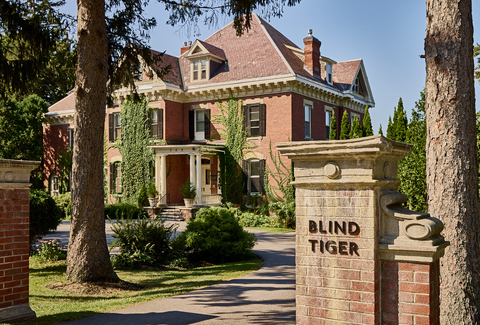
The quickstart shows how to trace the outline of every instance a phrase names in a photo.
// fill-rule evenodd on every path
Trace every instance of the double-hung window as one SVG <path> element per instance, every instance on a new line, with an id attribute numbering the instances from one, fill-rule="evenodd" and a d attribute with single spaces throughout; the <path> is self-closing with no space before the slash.
<path id="1" fill-rule="evenodd" d="M 198 109 L 190 111 L 189 121 L 190 125 L 190 139 L 193 140 L 200 141 L 210 139 L 210 109 Z"/>
<path id="2" fill-rule="evenodd" d="M 207 62 L 206 58 L 201 60 L 195 60 L 192 62 L 193 74 L 193 80 L 206 80 L 207 78 Z"/>
<path id="3" fill-rule="evenodd" d="M 257 104 L 255 105 L 251 105 L 243 106 L 244 116 L 244 127 L 246 128 L 248 136 L 266 136 L 266 104 Z"/>
<path id="4" fill-rule="evenodd" d="M 326 66 L 326 78 L 327 83 L 331 85 L 333 83 L 332 70 L 332 65 L 327 63 Z"/>
<path id="5" fill-rule="evenodd" d="M 152 137 L 158 139 L 163 139 L 163 109 L 153 109 L 151 112 L 150 116 L 151 134 Z"/>
<path id="6" fill-rule="evenodd" d="M 265 165 L 265 160 L 257 159 L 253 159 L 249 160 L 242 160 L 242 166 L 244 178 L 244 194 L 265 194 L 264 187 Z"/>
<path id="7" fill-rule="evenodd" d="M 326 133 L 326 140 L 329 140 L 330 133 L 330 129 L 332 116 L 332 110 L 325 108 L 325 115 Z"/>
<path id="8" fill-rule="evenodd" d="M 119 112 L 115 113 L 109 114 L 109 141 L 112 142 L 116 141 L 121 135 L 121 117 Z"/>
<path id="9" fill-rule="evenodd" d="M 309 103 L 305 103 L 304 107 L 305 111 L 305 139 L 311 139 L 312 137 L 312 113 L 312 105 Z"/>
<path id="10" fill-rule="evenodd" d="M 115 194 L 121 194 L 123 190 L 122 186 L 121 177 L 121 161 L 117 161 L 110 164 L 110 193 Z"/>

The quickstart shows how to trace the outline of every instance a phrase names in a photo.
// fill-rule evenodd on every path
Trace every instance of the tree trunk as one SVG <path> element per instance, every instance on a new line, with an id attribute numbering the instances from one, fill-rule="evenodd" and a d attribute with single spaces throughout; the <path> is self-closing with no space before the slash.
<path id="1" fill-rule="evenodd" d="M 67 260 L 66 278 L 76 282 L 119 281 L 111 266 L 106 241 L 104 211 L 103 166 L 103 145 L 106 97 L 107 65 L 107 42 L 105 18 L 105 2 L 100 0 L 77 0 L 78 14 L 77 30 L 78 46 L 78 60 L 76 72 L 75 101 L 75 135 L 72 177 L 72 219 Z"/>
<path id="2" fill-rule="evenodd" d="M 427 141 L 426 145 L 428 204 L 431 215 L 440 219 L 445 225 L 444 235 L 452 245 L 445 250 L 445 257 L 441 259 L 441 324 L 479 324 L 480 320 L 477 306 L 480 306 L 480 248 L 478 234 L 480 227 L 478 219 L 479 213 L 478 168 L 476 153 L 475 102 L 474 88 L 473 33 L 471 0 L 427 0 L 427 27 L 425 43 L 426 67 L 426 105 Z"/>

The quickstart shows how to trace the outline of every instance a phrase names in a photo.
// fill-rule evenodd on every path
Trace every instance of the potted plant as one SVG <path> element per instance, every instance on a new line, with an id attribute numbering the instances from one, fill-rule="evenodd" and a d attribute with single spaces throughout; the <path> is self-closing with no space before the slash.
<path id="1" fill-rule="evenodd" d="M 196 189 L 194 185 L 189 181 L 188 180 L 185 184 L 184 183 L 180 189 L 180 190 L 184 198 L 185 206 L 187 208 L 191 208 L 193 205 L 194 200 L 196 196 Z"/>
<path id="2" fill-rule="evenodd" d="M 152 181 L 151 181 L 148 187 L 147 192 L 149 202 L 151 207 L 155 207 L 157 204 L 157 198 L 158 192 L 156 188 L 155 183 Z"/>

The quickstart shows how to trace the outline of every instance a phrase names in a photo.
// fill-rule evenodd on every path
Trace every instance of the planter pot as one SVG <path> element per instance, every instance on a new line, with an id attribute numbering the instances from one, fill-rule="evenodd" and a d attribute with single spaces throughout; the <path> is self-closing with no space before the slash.
<path id="1" fill-rule="evenodd" d="M 185 207 L 188 208 L 192 208 L 194 201 L 194 199 L 190 199 L 184 198 Z"/>
<path id="2" fill-rule="evenodd" d="M 148 198 L 149 202 L 151 207 L 156 207 L 158 200 L 157 198 Z"/>

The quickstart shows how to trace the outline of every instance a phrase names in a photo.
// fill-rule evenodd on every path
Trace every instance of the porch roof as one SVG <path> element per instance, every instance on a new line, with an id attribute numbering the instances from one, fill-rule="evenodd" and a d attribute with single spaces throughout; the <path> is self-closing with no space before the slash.
<path id="1" fill-rule="evenodd" d="M 213 153 L 224 152 L 224 144 L 181 144 L 179 145 L 158 145 L 148 146 L 153 149 L 154 149 L 155 155 L 185 155 L 194 154 Z"/>

